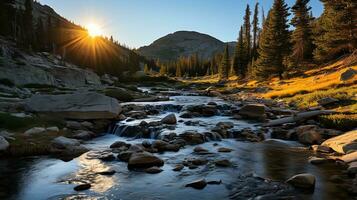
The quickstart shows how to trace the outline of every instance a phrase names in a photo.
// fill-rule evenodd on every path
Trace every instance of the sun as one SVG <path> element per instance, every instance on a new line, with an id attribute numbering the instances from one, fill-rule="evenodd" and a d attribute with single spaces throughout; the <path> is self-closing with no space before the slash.
<path id="1" fill-rule="evenodd" d="M 88 31 L 89 36 L 94 37 L 100 36 L 102 34 L 102 30 L 101 29 L 97 24 L 91 23 L 86 26 L 86 27 Z"/>

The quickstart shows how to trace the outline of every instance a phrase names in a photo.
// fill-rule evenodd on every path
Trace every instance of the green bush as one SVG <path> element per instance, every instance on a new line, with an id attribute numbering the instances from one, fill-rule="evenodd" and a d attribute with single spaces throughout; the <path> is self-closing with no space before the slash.
<path id="1" fill-rule="evenodd" d="M 328 128 L 341 130 L 345 131 L 349 131 L 352 130 L 357 127 L 357 114 L 336 114 L 332 115 L 323 115 L 318 118 L 318 120 L 324 127 Z"/>

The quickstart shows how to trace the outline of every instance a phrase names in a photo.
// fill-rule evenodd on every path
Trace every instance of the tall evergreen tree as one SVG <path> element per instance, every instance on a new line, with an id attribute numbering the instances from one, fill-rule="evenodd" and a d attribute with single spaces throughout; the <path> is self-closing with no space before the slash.
<path id="1" fill-rule="evenodd" d="M 309 0 L 297 0 L 295 4 L 292 8 L 293 14 L 294 12 L 294 17 L 292 18 L 291 23 L 295 28 L 292 34 L 292 50 L 291 59 L 294 64 L 300 64 L 301 62 L 310 61 L 312 58 L 313 47 L 312 32 L 312 18 L 310 14 L 311 7 L 308 6 Z"/>
<path id="2" fill-rule="evenodd" d="M 176 72 L 175 73 L 176 77 L 182 77 L 181 67 L 182 66 L 178 65 L 176 67 Z"/>
<path id="3" fill-rule="evenodd" d="M 250 62 L 251 54 L 251 26 L 250 17 L 251 13 L 250 8 L 248 3 L 245 11 L 244 22 L 244 41 L 246 48 L 248 59 Z"/>
<path id="4" fill-rule="evenodd" d="M 244 41 L 243 27 L 241 27 L 239 33 L 238 41 L 236 46 L 233 61 L 233 66 L 237 75 L 241 78 L 243 78 L 246 76 L 248 61 L 248 55 L 247 51 L 246 44 Z"/>
<path id="5" fill-rule="evenodd" d="M 257 58 L 257 49 L 258 43 L 259 25 L 259 3 L 256 3 L 254 11 L 253 22 L 252 21 L 253 31 L 253 38 L 252 57 L 251 55 L 253 61 L 254 60 Z"/>
<path id="6" fill-rule="evenodd" d="M 357 30 L 356 26 L 357 16 L 357 2 L 354 0 L 321 0 L 324 5 L 324 9 L 323 13 L 316 23 L 314 28 L 315 32 L 315 42 L 316 48 L 314 52 L 314 58 L 319 61 L 328 61 L 339 57 L 346 54 L 353 52 L 357 47 Z"/>
<path id="7" fill-rule="evenodd" d="M 265 23 L 264 24 L 263 29 L 260 40 L 258 54 L 259 52 L 259 57 L 256 63 L 256 75 L 261 78 L 265 78 L 274 75 L 279 75 L 280 78 L 285 70 L 286 66 L 285 62 L 287 57 L 289 54 L 289 49 L 290 33 L 288 29 L 287 18 L 289 16 L 288 9 L 287 5 L 284 0 L 275 0 L 272 8 L 269 12 Z"/>
<path id="8" fill-rule="evenodd" d="M 227 80 L 228 78 L 228 74 L 230 67 L 229 51 L 229 47 L 228 44 L 227 44 L 224 51 L 223 57 L 221 63 L 219 73 L 220 71 L 219 75 L 221 76 L 219 76 L 220 80 Z"/>

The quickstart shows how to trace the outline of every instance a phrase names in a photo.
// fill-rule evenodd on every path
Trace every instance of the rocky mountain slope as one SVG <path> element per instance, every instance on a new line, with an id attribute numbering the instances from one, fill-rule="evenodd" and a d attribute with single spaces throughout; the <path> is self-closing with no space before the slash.
<path id="1" fill-rule="evenodd" d="M 223 52 L 226 43 L 223 42 L 211 36 L 197 32 L 191 31 L 177 31 L 177 32 L 169 34 L 155 41 L 151 44 L 149 46 L 145 46 L 138 49 L 139 53 L 151 59 L 160 59 L 161 61 L 165 61 L 174 60 L 180 57 L 180 56 L 187 57 L 197 52 L 200 58 L 207 59 L 219 52 Z M 235 44 L 231 42 L 229 44 L 232 50 Z"/>

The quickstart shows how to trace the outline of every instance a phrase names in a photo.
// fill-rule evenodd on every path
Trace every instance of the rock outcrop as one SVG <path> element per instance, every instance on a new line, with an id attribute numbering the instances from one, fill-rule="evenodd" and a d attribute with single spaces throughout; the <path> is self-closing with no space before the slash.
<path id="1" fill-rule="evenodd" d="M 351 151 L 357 150 L 357 130 L 354 130 L 341 135 L 336 137 L 331 138 L 323 142 L 322 145 L 323 146 L 329 147 L 333 149 L 334 151 L 345 154 Z"/>
<path id="2" fill-rule="evenodd" d="M 40 113 L 56 114 L 57 115 L 62 116 L 68 119 L 78 119 L 82 120 L 93 119 L 111 119 L 117 117 L 121 111 L 121 107 L 118 102 L 114 99 L 94 92 L 85 92 L 83 93 L 79 93 L 59 95 L 35 95 L 28 99 L 25 106 L 26 110 L 31 112 Z"/>

